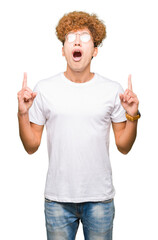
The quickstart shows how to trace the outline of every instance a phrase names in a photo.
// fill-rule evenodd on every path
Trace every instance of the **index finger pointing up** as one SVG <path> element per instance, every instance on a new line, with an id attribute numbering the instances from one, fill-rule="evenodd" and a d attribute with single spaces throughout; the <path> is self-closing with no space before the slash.
<path id="1" fill-rule="evenodd" d="M 22 87 L 23 88 L 27 87 L 27 74 L 28 73 L 24 72 L 24 75 Z"/>
<path id="2" fill-rule="evenodd" d="M 131 75 L 131 73 L 128 77 L 128 89 L 132 91 L 133 91 L 132 88 Z"/>

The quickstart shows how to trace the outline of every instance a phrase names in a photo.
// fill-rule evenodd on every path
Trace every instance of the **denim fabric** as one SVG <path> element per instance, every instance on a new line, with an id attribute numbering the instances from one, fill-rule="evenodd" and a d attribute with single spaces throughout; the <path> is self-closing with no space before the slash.
<path id="1" fill-rule="evenodd" d="M 74 240 L 78 229 L 80 220 L 81 220 L 83 227 L 84 240 L 112 240 L 113 221 L 115 213 L 114 200 L 112 199 L 104 201 L 94 202 L 71 203 L 63 202 L 58 202 L 46 199 L 45 200 L 45 216 L 47 235 L 47 240 Z"/>

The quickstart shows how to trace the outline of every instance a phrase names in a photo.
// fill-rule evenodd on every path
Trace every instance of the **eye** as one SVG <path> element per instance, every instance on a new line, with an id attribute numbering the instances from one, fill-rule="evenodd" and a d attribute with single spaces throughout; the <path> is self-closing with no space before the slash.
<path id="1" fill-rule="evenodd" d="M 76 36 L 75 34 L 71 33 L 67 35 L 67 38 L 68 42 L 73 42 L 75 40 Z"/>
<path id="2" fill-rule="evenodd" d="M 80 35 L 81 41 L 86 42 L 88 42 L 90 39 L 91 38 L 89 34 L 87 33 L 83 33 Z"/>

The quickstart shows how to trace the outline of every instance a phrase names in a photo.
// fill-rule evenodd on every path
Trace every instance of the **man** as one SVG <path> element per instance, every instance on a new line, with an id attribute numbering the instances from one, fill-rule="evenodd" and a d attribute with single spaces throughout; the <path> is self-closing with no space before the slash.
<path id="1" fill-rule="evenodd" d="M 115 209 L 114 204 L 114 198 L 115 192 L 112 181 L 112 174 L 109 156 L 109 135 L 111 123 L 112 125 L 118 150 L 123 154 L 127 154 L 131 149 L 136 137 L 137 126 L 137 122 L 140 115 L 138 109 L 139 100 L 132 90 L 131 75 L 129 75 L 128 82 L 128 89 L 124 92 L 120 84 L 90 71 L 91 59 L 97 56 L 98 51 L 98 47 L 106 36 L 106 29 L 104 24 L 98 19 L 96 15 L 91 15 L 87 13 L 75 11 L 63 16 L 56 28 L 57 37 L 63 42 L 62 55 L 66 57 L 67 67 L 66 71 L 49 78 L 39 81 L 36 85 L 33 92 L 27 85 L 27 76 L 25 72 L 22 89 L 18 93 L 18 101 L 19 105 L 18 109 L 19 129 L 21 139 L 25 149 L 30 154 L 34 153 L 40 145 L 43 128 L 46 124 L 47 132 L 47 139 L 49 159 L 49 165 L 45 189 L 45 214 L 47 234 L 47 240 L 61 239 L 67 239 L 71 240 L 75 239 L 80 219 L 83 225 L 84 236 L 86 240 L 93 240 L 98 239 L 111 240 L 112 236 L 113 222 Z"/>

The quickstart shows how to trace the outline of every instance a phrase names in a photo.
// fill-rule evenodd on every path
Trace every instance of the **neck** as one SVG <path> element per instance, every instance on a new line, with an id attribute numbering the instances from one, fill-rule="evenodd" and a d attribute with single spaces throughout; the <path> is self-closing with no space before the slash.
<path id="1" fill-rule="evenodd" d="M 83 83 L 88 81 L 92 79 L 94 75 L 94 73 L 90 72 L 90 69 L 86 69 L 83 71 L 74 71 L 67 66 L 67 70 L 64 73 L 65 77 L 66 77 L 70 80 L 77 83 Z"/>

